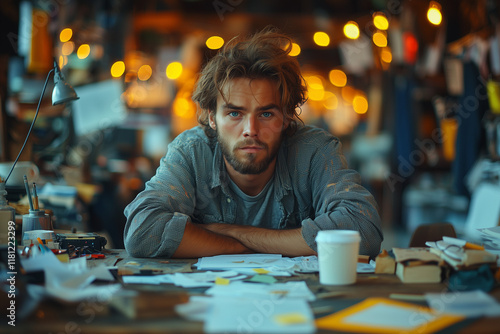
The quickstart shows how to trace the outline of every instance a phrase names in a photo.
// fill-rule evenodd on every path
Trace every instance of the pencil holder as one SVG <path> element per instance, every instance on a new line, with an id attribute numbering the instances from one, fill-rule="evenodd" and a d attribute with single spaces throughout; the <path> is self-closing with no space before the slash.
<path id="1" fill-rule="evenodd" d="M 24 239 L 24 233 L 28 231 L 35 230 L 53 230 L 52 225 L 50 214 L 46 214 L 44 210 L 29 210 L 29 214 L 23 215 L 22 220 L 22 235 Z"/>

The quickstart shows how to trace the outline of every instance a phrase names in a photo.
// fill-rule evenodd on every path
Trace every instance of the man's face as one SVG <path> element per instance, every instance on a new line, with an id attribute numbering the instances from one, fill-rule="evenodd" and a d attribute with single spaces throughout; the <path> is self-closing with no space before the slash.
<path id="1" fill-rule="evenodd" d="M 219 95 L 216 112 L 210 114 L 210 125 L 216 132 L 226 163 L 237 172 L 243 174 L 260 174 L 267 170 L 272 162 L 274 162 L 282 139 L 282 134 L 287 125 L 279 104 L 280 99 L 276 85 L 273 81 L 266 79 L 259 79 L 237 78 L 228 81 L 223 90 L 226 101 Z"/>

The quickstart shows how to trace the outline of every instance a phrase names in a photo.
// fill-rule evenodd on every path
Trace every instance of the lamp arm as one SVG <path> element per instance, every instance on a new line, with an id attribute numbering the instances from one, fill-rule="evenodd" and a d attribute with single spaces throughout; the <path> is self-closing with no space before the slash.
<path id="1" fill-rule="evenodd" d="M 36 111 L 32 122 L 24 142 L 11 168 L 9 173 L 5 179 L 5 185 L 6 183 L 9 178 L 15 167 L 15 166 L 19 159 L 26 145 L 33 128 L 37 118 L 40 108 L 41 103 L 45 92 L 50 75 L 54 70 L 55 69 L 51 69 L 48 73 L 44 84 L 42 92 L 40 96 Z"/>

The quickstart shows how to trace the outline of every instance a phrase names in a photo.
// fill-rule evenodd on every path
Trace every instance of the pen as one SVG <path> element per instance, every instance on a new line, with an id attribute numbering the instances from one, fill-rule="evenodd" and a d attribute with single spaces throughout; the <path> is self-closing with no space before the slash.
<path id="1" fill-rule="evenodd" d="M 33 184 L 33 196 L 34 206 L 34 210 L 39 210 L 39 203 L 38 199 L 36 183 L 34 181 Z"/>
<path id="2" fill-rule="evenodd" d="M 24 175 L 24 182 L 28 198 L 29 202 L 29 205 L 31 210 L 34 210 L 33 203 L 31 196 L 31 194 L 29 188 L 27 177 L 28 176 Z"/>

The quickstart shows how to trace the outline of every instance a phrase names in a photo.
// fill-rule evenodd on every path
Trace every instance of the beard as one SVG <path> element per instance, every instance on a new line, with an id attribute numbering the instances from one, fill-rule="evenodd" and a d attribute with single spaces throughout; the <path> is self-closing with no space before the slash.
<path id="1" fill-rule="evenodd" d="M 267 170 L 272 161 L 276 158 L 279 147 L 281 143 L 281 136 L 279 141 L 269 149 L 269 145 L 258 140 L 252 139 L 246 139 L 237 143 L 233 147 L 221 137 L 219 131 L 217 131 L 217 139 L 221 148 L 224 157 L 228 164 L 236 171 L 241 174 L 253 174 L 253 175 L 262 173 Z M 258 146 L 262 148 L 266 154 L 260 161 L 257 161 L 258 157 L 257 153 L 242 153 L 237 155 L 239 148 L 244 147 L 245 146 Z"/>

